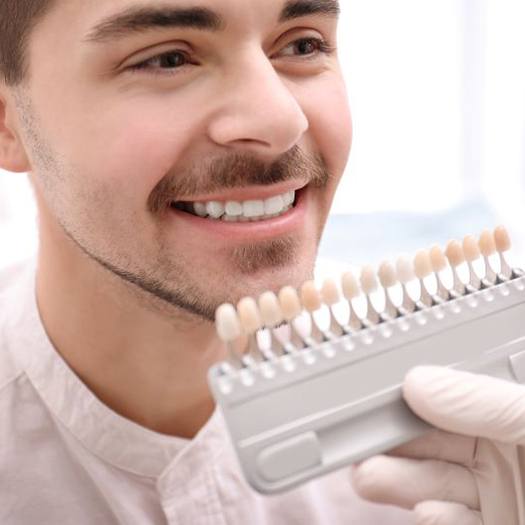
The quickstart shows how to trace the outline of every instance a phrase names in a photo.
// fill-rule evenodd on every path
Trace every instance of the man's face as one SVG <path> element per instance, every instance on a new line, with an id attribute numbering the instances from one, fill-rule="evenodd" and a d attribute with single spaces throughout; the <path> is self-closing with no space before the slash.
<path id="1" fill-rule="evenodd" d="M 351 124 L 345 89 L 336 54 L 325 49 L 336 45 L 337 16 L 331 11 L 332 1 L 236 0 L 61 0 L 34 30 L 29 47 L 30 78 L 26 89 L 17 95 L 23 138 L 31 164 L 43 217 L 60 232 L 63 244 L 78 258 L 88 256 L 147 295 L 159 297 L 173 314 L 183 311 L 211 319 L 218 304 L 289 284 L 297 286 L 312 274 L 317 247 L 333 196 L 347 159 L 351 140 Z M 239 219 L 235 214 L 242 208 L 243 215 L 278 209 L 281 195 L 296 189 L 294 207 L 274 218 Z M 205 210 L 221 211 L 221 203 L 233 218 L 227 220 L 196 216 L 195 202 L 205 203 L 220 202 Z"/>

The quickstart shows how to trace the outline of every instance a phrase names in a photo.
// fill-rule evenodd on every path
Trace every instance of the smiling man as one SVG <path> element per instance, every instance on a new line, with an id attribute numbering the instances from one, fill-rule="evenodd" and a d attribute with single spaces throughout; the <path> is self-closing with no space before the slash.
<path id="1" fill-rule="evenodd" d="M 318 243 L 351 146 L 350 114 L 335 47 L 339 7 L 335 0 L 142 0 L 3 0 L 0 7 L 0 167 L 13 172 L 28 172 L 38 204 L 40 245 L 37 259 L 2 273 L 0 291 L 0 520 L 2 524 L 109 524 L 408 523 L 406 512 L 361 502 L 352 492 L 346 472 L 337 473 L 282 496 L 267 498 L 255 494 L 242 479 L 206 384 L 207 369 L 224 355 L 212 322 L 215 308 L 222 302 L 236 302 L 241 296 L 301 283 L 311 277 Z"/>

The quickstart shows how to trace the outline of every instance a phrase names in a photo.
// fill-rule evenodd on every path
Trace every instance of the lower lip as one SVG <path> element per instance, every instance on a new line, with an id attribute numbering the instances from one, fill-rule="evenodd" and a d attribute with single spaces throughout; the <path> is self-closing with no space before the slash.
<path id="1" fill-rule="evenodd" d="M 228 222 L 200 217 L 171 207 L 169 214 L 172 220 L 188 229 L 216 238 L 223 238 L 229 241 L 258 241 L 292 233 L 298 230 L 304 225 L 307 203 L 308 187 L 297 190 L 294 207 L 278 217 L 250 222 Z"/>

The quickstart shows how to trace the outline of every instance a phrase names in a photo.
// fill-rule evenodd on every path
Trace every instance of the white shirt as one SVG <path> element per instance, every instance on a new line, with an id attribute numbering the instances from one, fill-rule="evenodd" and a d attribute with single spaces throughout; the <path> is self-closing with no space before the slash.
<path id="1" fill-rule="evenodd" d="M 413 523 L 412 514 L 392 507 L 381 507 L 360 501 L 351 489 L 348 468 L 283 494 L 274 496 L 262 496 L 252 490 L 243 479 L 228 440 L 220 413 L 216 411 L 210 420 L 192 441 L 153 432 L 117 414 L 95 397 L 68 366 L 50 343 L 40 319 L 35 298 L 35 262 L 31 262 L 0 273 L 0 524 L 5 525 L 110 525 L 117 524 L 224 525 L 228 524 L 257 525 L 306 525 L 310 524 L 407 525 Z"/>

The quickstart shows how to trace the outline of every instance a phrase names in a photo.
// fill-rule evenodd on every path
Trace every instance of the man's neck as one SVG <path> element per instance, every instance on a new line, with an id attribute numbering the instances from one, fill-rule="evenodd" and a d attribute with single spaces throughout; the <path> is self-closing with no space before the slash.
<path id="1" fill-rule="evenodd" d="M 184 322 L 170 319 L 140 305 L 133 294 L 126 295 L 126 287 L 99 265 L 85 257 L 70 258 L 67 253 L 50 253 L 43 243 L 39 256 L 37 275 L 37 300 L 44 326 L 53 345 L 73 370 L 92 392 L 105 404 L 121 415 L 149 429 L 166 434 L 192 438 L 213 413 L 214 405 L 207 386 L 206 377 L 208 367 L 223 357 L 223 349 L 215 335 L 213 325 L 202 321 Z"/>

